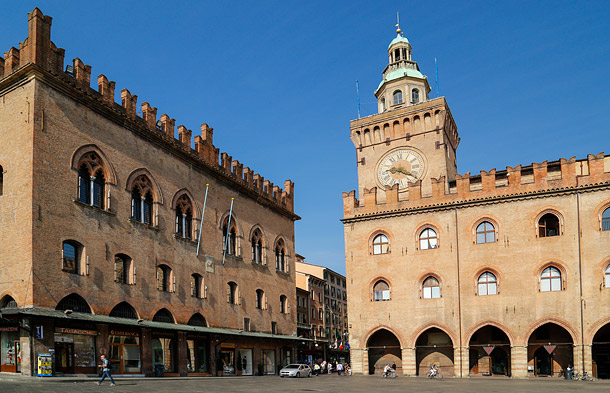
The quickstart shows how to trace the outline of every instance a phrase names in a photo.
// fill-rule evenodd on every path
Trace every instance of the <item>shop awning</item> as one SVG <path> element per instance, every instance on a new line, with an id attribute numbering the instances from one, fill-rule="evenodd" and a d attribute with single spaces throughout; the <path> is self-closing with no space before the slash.
<path id="1" fill-rule="evenodd" d="M 174 324 L 170 323 L 128 319 L 123 318 L 100 315 L 73 312 L 68 314 L 63 311 L 40 307 L 27 308 L 3 309 L 1 315 L 25 315 L 58 319 L 63 320 L 85 321 L 95 323 L 118 324 L 128 326 L 134 326 L 144 328 L 171 330 L 195 333 L 217 334 L 256 338 L 276 339 L 306 341 L 313 341 L 315 340 L 289 335 L 280 335 L 267 333 L 246 331 L 233 329 L 212 327 L 203 327 L 180 324 Z"/>

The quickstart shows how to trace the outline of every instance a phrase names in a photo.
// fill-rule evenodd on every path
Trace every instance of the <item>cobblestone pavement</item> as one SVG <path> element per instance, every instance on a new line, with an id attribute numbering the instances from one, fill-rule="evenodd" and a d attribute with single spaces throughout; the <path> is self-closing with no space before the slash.
<path id="1" fill-rule="evenodd" d="M 391 392 L 414 392 L 421 393 L 434 392 L 465 393 L 478 392 L 493 393 L 516 392 L 554 393 L 573 392 L 610 392 L 610 381 L 597 381 L 591 382 L 542 379 L 518 380 L 487 378 L 429 380 L 422 378 L 400 378 L 387 380 L 377 376 L 363 376 L 341 377 L 333 375 L 299 379 L 283 379 L 275 376 L 255 377 L 191 378 L 116 378 L 117 386 L 111 387 L 106 380 L 101 387 L 96 385 L 96 378 L 52 378 L 43 380 L 39 378 L 19 377 L 8 378 L 0 375 L 0 393 L 23 392 L 59 392 L 63 393 L 78 392 L 137 392 L 141 393 L 156 392 L 170 393 L 189 392 L 245 392 L 249 393 L 264 392 L 315 392 L 354 393 L 380 391 L 384 393 Z"/>

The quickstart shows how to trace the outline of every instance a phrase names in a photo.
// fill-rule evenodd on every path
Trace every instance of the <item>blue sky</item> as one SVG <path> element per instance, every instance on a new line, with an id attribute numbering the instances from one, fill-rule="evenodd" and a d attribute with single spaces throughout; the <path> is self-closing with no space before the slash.
<path id="1" fill-rule="evenodd" d="M 37 6 L 53 19 L 52 40 L 66 51 L 66 65 L 76 56 L 92 66 L 92 81 L 101 73 L 117 83 L 117 96 L 124 87 L 147 102 L 196 132 L 204 121 L 214 128 L 215 145 L 278 185 L 288 178 L 296 182 L 296 211 L 303 219 L 296 223 L 296 251 L 313 263 L 326 265 L 339 272 L 345 272 L 341 192 L 357 188 L 355 150 L 349 139 L 349 121 L 357 116 L 355 82 L 359 79 L 363 116 L 377 111 L 373 92 L 387 63 L 387 45 L 394 37 L 396 11 L 400 11 L 402 28 L 413 47 L 413 58 L 434 85 L 434 57 L 439 59 L 440 93 L 446 97 L 459 129 L 458 173 L 464 173 L 555 159 L 610 151 L 610 3 L 606 1 L 466 1 L 368 1 L 202 1 L 198 2 L 130 1 L 28 1 L 4 2 L 0 16 L 0 51 L 7 51 L 27 36 L 27 13 Z"/>

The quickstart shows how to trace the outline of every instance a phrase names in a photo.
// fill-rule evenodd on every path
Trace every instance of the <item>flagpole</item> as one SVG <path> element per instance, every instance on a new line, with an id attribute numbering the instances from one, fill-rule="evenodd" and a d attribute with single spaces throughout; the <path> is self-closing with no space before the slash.
<path id="1" fill-rule="evenodd" d="M 202 211 L 200 226 L 198 237 L 197 250 L 196 255 L 198 256 L 199 254 L 201 237 L 203 222 L 206 206 L 207 199 L 209 187 L 209 184 L 206 184 L 206 189 L 203 206 Z"/>
<path id="2" fill-rule="evenodd" d="M 226 254 L 230 239 L 230 228 L 232 212 L 234 200 L 234 198 L 231 198 L 230 213 L 228 218 L 227 231 L 225 235 L 226 239 L 225 245 L 223 253 L 223 258 L 222 263 L 224 266 Z"/>

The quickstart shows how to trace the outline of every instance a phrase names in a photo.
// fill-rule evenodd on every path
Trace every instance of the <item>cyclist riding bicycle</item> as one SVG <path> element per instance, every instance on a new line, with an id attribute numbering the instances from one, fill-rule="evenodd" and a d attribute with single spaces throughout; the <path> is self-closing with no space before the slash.
<path id="1" fill-rule="evenodd" d="M 385 368 L 384 366 L 383 375 L 385 376 L 389 376 L 391 371 L 392 370 L 390 365 L 388 364 L 386 364 Z"/>
<path id="2" fill-rule="evenodd" d="M 435 376 L 438 372 L 438 368 L 437 370 L 435 363 L 431 364 L 430 369 L 431 376 Z"/>

